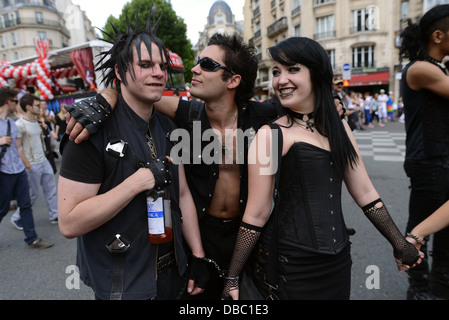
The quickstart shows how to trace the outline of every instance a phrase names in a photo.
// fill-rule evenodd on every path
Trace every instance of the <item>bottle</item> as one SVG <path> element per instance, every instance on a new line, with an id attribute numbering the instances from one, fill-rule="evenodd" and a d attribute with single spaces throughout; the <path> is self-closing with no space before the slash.
<path id="1" fill-rule="evenodd" d="M 169 191 L 170 190 L 166 189 L 155 193 L 154 191 L 152 194 L 147 194 L 147 209 L 148 217 L 149 239 L 150 242 L 155 244 L 164 243 L 171 241 L 173 237 L 171 216 L 170 197 Z M 157 199 L 153 199 L 154 195 L 157 194 Z"/>

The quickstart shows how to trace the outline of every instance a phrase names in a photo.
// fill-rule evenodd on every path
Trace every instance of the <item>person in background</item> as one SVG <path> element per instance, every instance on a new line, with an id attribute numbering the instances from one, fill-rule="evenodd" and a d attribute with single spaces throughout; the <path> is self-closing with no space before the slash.
<path id="1" fill-rule="evenodd" d="M 64 107 L 68 104 L 62 103 L 60 106 L 60 112 L 56 115 L 55 119 L 56 123 L 56 129 L 55 129 L 58 141 L 62 141 L 61 140 L 63 136 L 66 131 L 67 126 L 66 117 L 67 111 Z"/>
<path id="2" fill-rule="evenodd" d="M 449 128 L 448 124 L 449 114 L 449 81 L 448 70 L 442 60 L 449 54 L 449 5 L 440 5 L 430 9 L 416 25 L 410 21 L 401 34 L 402 42 L 400 49 L 400 61 L 410 61 L 403 70 L 401 85 L 401 94 L 403 99 L 405 119 L 406 141 L 406 153 L 404 167 L 406 173 L 410 180 L 410 187 L 409 214 L 406 232 L 410 232 L 433 212 L 449 200 Z M 423 263 L 416 268 L 409 270 L 409 287 L 407 291 L 407 300 L 449 299 L 449 228 L 444 228 L 433 235 L 432 262 L 431 268 L 428 259 L 424 259 Z M 422 246 L 421 250 L 427 255 L 427 246 Z"/>
<path id="3" fill-rule="evenodd" d="M 30 188 L 30 196 L 32 206 L 37 200 L 40 193 L 40 186 L 42 188 L 49 214 L 50 223 L 54 224 L 58 223 L 57 193 L 56 184 L 56 180 L 52 166 L 50 162 L 46 157 L 45 153 L 43 135 L 41 124 L 37 119 L 40 114 L 40 103 L 38 98 L 30 94 L 26 94 L 21 98 L 20 103 L 24 116 L 16 121 L 18 132 L 17 142 L 19 147 L 19 153 L 28 171 L 28 176 Z M 13 215 L 11 219 L 14 225 L 20 218 L 18 210 Z"/>
<path id="4" fill-rule="evenodd" d="M 426 245 L 426 240 L 429 236 L 438 232 L 445 228 L 449 227 L 449 200 L 439 208 L 427 218 L 419 224 L 412 229 L 407 235 L 406 239 L 414 245 L 420 251 L 422 247 Z"/>
<path id="5" fill-rule="evenodd" d="M 379 118 L 382 123 L 385 123 L 385 119 L 387 118 L 387 103 L 389 98 L 384 89 L 382 89 L 381 88 L 380 93 L 377 98 L 378 104 L 378 114 Z"/>
<path id="6" fill-rule="evenodd" d="M 6 215 L 10 208 L 10 201 L 12 198 L 16 199 L 21 223 L 20 229 L 24 231 L 25 237 L 25 241 L 30 248 L 38 248 L 40 249 L 52 247 L 52 243 L 39 238 L 36 232 L 35 228 L 27 174 L 27 168 L 29 171 L 29 166 L 25 166 L 23 159 L 19 154 L 17 141 L 18 137 L 18 129 L 15 122 L 7 116 L 9 112 L 14 111 L 18 102 L 17 97 L 17 92 L 9 87 L 0 87 L 0 191 L 0 222 Z"/>

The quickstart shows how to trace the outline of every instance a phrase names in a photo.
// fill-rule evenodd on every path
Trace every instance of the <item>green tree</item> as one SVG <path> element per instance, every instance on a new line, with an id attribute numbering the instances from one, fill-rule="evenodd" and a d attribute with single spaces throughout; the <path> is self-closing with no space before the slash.
<path id="1" fill-rule="evenodd" d="M 194 64 L 195 54 L 190 41 L 187 37 L 187 27 L 183 19 L 177 16 L 170 3 L 165 0 L 133 0 L 125 4 L 119 17 L 109 16 L 106 24 L 103 29 L 107 33 L 113 35 L 114 33 L 111 23 L 121 32 L 125 33 L 127 28 L 126 25 L 126 15 L 131 25 L 135 26 L 136 5 L 138 5 L 139 22 L 143 27 L 148 17 L 148 13 L 152 11 L 152 22 L 157 21 L 161 17 L 159 24 L 157 33 L 158 37 L 162 39 L 168 49 L 178 54 L 183 61 L 185 69 L 185 78 L 188 83 L 192 78 L 191 70 Z M 103 35 L 105 40 L 110 40 L 107 35 Z"/>

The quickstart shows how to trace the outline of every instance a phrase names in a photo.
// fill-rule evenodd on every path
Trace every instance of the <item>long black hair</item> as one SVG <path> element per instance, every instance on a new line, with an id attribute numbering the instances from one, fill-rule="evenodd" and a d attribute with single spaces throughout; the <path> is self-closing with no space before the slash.
<path id="1" fill-rule="evenodd" d="M 329 57 L 323 47 L 317 42 L 311 39 L 303 37 L 293 37 L 285 40 L 274 46 L 268 49 L 273 60 L 285 66 L 291 66 L 298 63 L 306 66 L 310 71 L 312 84 L 315 95 L 314 118 L 315 126 L 319 133 L 328 138 L 331 150 L 332 157 L 336 166 L 341 169 L 345 169 L 349 163 L 353 167 L 358 161 L 358 155 L 348 136 L 345 128 L 336 109 L 332 93 L 332 86 L 333 72 Z M 289 109 L 284 108 L 288 115 Z"/>
<path id="2" fill-rule="evenodd" d="M 428 43 L 432 35 L 436 30 L 440 30 L 446 33 L 449 29 L 449 5 L 444 5 L 436 6 L 428 11 L 421 19 L 418 23 L 413 23 L 409 18 L 407 21 L 407 27 L 400 33 L 401 43 L 399 57 L 401 61 L 408 59 L 408 60 L 412 61 L 417 59 L 422 61 L 428 57 Z"/>
<path id="3" fill-rule="evenodd" d="M 110 50 L 99 54 L 103 56 L 96 66 L 96 71 L 103 71 L 104 73 L 102 81 L 106 86 L 113 85 L 120 89 L 120 81 L 117 77 L 115 71 L 115 65 L 116 65 L 121 78 L 125 86 L 127 85 L 126 72 L 130 71 L 131 78 L 134 80 L 135 74 L 133 66 L 133 46 L 136 46 L 139 62 L 141 61 L 141 46 L 143 42 L 150 55 L 152 61 L 152 43 L 156 44 L 159 49 L 161 57 L 165 57 L 167 64 L 167 72 L 170 72 L 170 68 L 171 62 L 169 53 L 161 39 L 156 36 L 158 26 L 161 16 L 153 26 L 152 23 L 151 10 L 149 10 L 148 16 L 145 25 L 141 28 L 138 15 L 138 7 L 136 3 L 136 20 L 135 28 L 134 30 L 126 14 L 127 32 L 122 34 L 111 22 L 115 35 L 109 34 L 103 30 L 100 30 L 113 40 L 110 41 L 113 45 Z"/>

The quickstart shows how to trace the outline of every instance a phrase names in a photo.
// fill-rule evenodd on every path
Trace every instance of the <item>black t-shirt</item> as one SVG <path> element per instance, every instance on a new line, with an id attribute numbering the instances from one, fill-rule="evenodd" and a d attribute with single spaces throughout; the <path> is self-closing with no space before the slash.
<path id="1" fill-rule="evenodd" d="M 404 103 L 405 123 L 406 132 L 407 136 L 406 141 L 406 160 L 417 161 L 437 157 L 449 156 L 449 127 L 448 123 L 449 115 L 449 100 L 439 96 L 428 90 L 422 90 L 416 91 L 410 88 L 407 83 L 406 78 L 408 70 L 416 61 L 412 61 L 404 69 L 402 74 L 401 91 Z"/>
<path id="2" fill-rule="evenodd" d="M 161 121 L 162 117 L 166 117 L 156 112 L 152 115 L 149 123 L 140 118 L 124 101 L 120 95 L 118 106 L 105 126 L 88 140 L 78 144 L 69 141 L 64 144 L 60 175 L 65 178 L 79 182 L 101 184 L 99 194 L 109 191 L 135 172 L 135 168 L 125 159 L 116 160 L 106 152 L 106 146 L 113 136 L 127 142 L 131 151 L 137 158 L 148 161 L 152 158 L 146 140 L 146 132 L 149 124 L 156 147 L 158 156 L 169 155 L 169 144 L 166 135 L 176 127 L 172 121 L 170 129 L 166 127 L 167 119 Z M 126 232 L 136 221 L 141 220 L 141 227 L 126 254 L 125 267 L 125 278 L 123 299 L 149 299 L 157 296 L 156 277 L 157 273 L 155 269 L 158 252 L 169 250 L 166 246 L 149 244 L 148 235 L 148 225 L 146 211 L 146 195 L 142 193 L 134 198 L 118 215 L 106 223 L 107 228 L 113 234 Z M 107 249 L 97 229 L 78 238 L 77 262 L 83 282 L 94 289 L 96 295 L 102 299 L 108 299 L 111 290 L 113 261 L 111 253 Z M 173 205 L 179 203 L 179 192 L 178 167 L 173 164 L 170 168 L 173 181 L 169 187 L 172 199 L 172 216 L 175 251 L 177 256 L 178 268 L 180 275 L 185 272 L 187 264 L 187 256 L 182 243 L 181 222 L 181 215 L 179 207 Z"/>

